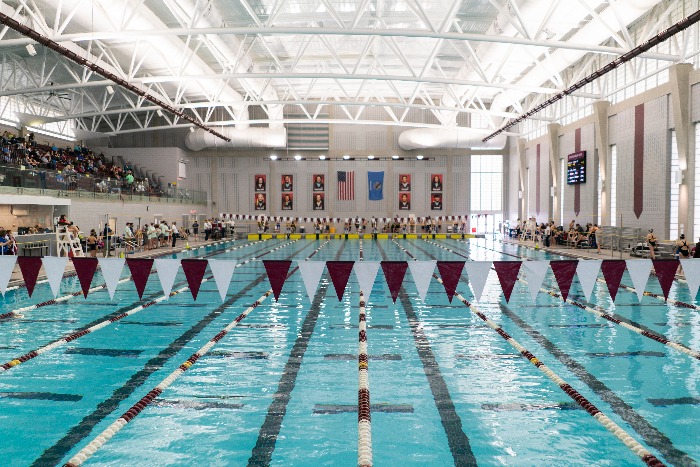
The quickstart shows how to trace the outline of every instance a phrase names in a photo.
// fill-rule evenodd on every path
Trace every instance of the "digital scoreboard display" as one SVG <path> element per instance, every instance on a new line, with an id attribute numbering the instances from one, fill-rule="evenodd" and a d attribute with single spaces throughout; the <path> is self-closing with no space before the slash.
<path id="1" fill-rule="evenodd" d="M 568 155 L 567 163 L 567 184 L 572 184 L 585 183 L 586 179 L 586 168 L 585 166 L 586 154 L 585 150 Z"/>

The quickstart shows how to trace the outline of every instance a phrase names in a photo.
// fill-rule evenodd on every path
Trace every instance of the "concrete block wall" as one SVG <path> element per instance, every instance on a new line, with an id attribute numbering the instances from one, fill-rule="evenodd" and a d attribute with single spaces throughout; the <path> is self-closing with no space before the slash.
<path id="1" fill-rule="evenodd" d="M 539 139 L 530 143 L 526 148 L 526 157 L 528 170 L 529 184 L 528 182 L 529 190 L 526 189 L 527 199 L 528 200 L 526 218 L 536 217 L 538 223 L 546 222 L 552 218 L 551 209 L 552 198 L 550 192 L 551 181 L 550 158 L 550 146 L 544 137 Z M 538 146 L 539 148 L 539 165 L 537 161 Z"/>

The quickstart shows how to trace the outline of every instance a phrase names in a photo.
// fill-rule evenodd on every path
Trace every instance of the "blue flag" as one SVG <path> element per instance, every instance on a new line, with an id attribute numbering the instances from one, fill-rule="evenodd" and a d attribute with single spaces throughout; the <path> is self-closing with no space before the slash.
<path id="1" fill-rule="evenodd" d="M 368 172 L 369 200 L 383 200 L 383 187 L 384 171 L 380 172 Z"/>

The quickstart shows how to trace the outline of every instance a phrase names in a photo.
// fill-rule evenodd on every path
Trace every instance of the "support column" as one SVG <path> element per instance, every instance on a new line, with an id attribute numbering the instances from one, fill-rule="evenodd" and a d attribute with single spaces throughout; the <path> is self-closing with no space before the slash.
<path id="1" fill-rule="evenodd" d="M 219 180 L 217 176 L 218 170 L 218 156 L 210 155 L 210 185 L 211 213 L 210 213 L 212 217 L 218 217 L 219 207 L 223 207 L 223 205 L 219 199 Z"/>
<path id="2" fill-rule="evenodd" d="M 519 197 L 518 204 L 519 202 L 518 216 L 524 223 L 527 219 L 526 202 L 528 194 L 526 191 L 527 183 L 525 179 L 527 175 L 527 167 L 526 146 L 527 140 L 524 138 L 519 138 L 517 142 L 519 162 Z"/>
<path id="3" fill-rule="evenodd" d="M 671 104 L 673 112 L 673 123 L 676 135 L 677 149 L 680 170 L 683 175 L 680 186 L 678 212 L 679 232 L 685 232 L 692 236 L 688 238 L 694 238 L 699 234 L 692 231 L 694 219 L 693 205 L 690 201 L 694 190 L 694 171 L 690 162 L 695 159 L 690 155 L 691 140 L 693 136 L 690 113 L 691 91 L 689 83 L 689 75 L 693 68 L 691 64 L 684 63 L 673 65 L 669 70 L 669 83 L 671 87 Z M 680 229 L 682 224 L 685 230 Z"/>
<path id="4" fill-rule="evenodd" d="M 549 146 L 549 156 L 552 184 L 553 189 L 554 187 L 554 195 L 552 205 L 552 211 L 550 214 L 550 218 L 554 220 L 556 219 L 561 209 L 561 201 L 560 197 L 562 180 L 560 180 L 560 173 L 559 169 L 560 165 L 559 150 L 559 132 L 561 125 L 556 123 L 552 123 L 547 126 Z M 559 222 L 554 224 L 563 225 L 563 219 L 559 219 Z"/>
<path id="5" fill-rule="evenodd" d="M 609 135 L 608 112 L 611 104 L 607 101 L 598 101 L 593 104 L 595 142 L 598 155 L 598 168 L 601 178 L 602 186 L 597 187 L 598 194 L 601 198 L 601 225 L 611 225 L 610 212 L 611 200 L 609 196 L 610 184 L 608 181 L 608 175 L 610 166 L 609 153 Z"/>

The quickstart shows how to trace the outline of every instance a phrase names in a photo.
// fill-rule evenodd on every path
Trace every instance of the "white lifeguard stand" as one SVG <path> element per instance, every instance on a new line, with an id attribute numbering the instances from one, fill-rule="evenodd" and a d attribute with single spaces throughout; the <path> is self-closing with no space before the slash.
<path id="1" fill-rule="evenodd" d="M 81 257 L 86 257 L 79 239 L 73 236 L 73 234 L 68 230 L 66 226 L 58 226 L 56 230 L 57 254 L 60 257 L 64 256 Z"/>

